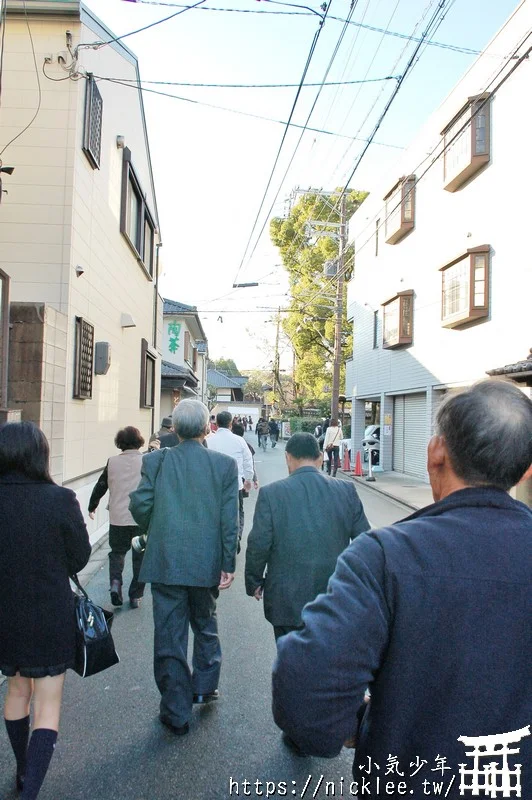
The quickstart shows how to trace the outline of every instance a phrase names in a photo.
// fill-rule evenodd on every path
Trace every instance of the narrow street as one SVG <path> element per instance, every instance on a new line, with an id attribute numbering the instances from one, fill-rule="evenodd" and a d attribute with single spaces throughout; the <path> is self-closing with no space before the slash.
<path id="1" fill-rule="evenodd" d="M 231 589 L 221 593 L 218 608 L 219 625 L 224 658 L 218 703 L 194 709 L 188 736 L 180 738 L 170 734 L 158 721 L 159 696 L 152 676 L 152 632 L 151 599 L 149 589 L 139 612 L 125 606 L 116 613 L 113 632 L 122 663 L 105 673 L 83 680 L 70 671 L 66 681 L 62 720 L 57 749 L 40 795 L 41 800 L 167 800 L 174 797 L 189 800 L 220 800 L 231 797 L 266 797 L 267 787 L 271 796 L 301 796 L 307 781 L 306 797 L 334 796 L 325 790 L 325 781 L 334 781 L 338 797 L 342 778 L 348 786 L 351 776 L 352 752 L 345 750 L 335 759 L 296 758 L 286 750 L 271 715 L 270 678 L 275 649 L 273 631 L 263 616 L 262 605 L 245 594 L 243 575 L 244 549 L 238 560 L 237 576 Z M 407 515 L 410 511 L 362 486 L 361 494 L 372 524 L 386 524 Z M 264 484 L 285 476 L 284 447 L 281 443 L 275 450 L 257 451 L 256 464 L 260 482 Z M 13 797 L 14 763 L 5 732 L 2 728 L 0 752 L 0 797 L 5 800 Z M 109 607 L 107 565 L 105 561 L 88 586 L 90 597 Z M 256 491 L 246 502 L 246 534 L 251 526 Z M 249 438 L 256 448 L 256 437 Z"/>

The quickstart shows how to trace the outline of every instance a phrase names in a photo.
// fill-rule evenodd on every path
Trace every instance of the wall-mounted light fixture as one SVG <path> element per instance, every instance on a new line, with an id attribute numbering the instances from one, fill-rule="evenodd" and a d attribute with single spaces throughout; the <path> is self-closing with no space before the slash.
<path id="1" fill-rule="evenodd" d="M 78 278 L 82 276 L 84 274 L 85 270 L 85 268 L 81 265 L 76 265 L 75 270 L 76 275 Z"/>
<path id="2" fill-rule="evenodd" d="M 122 135 L 117 135 L 116 140 L 116 145 L 118 149 L 124 149 L 125 147 L 125 137 Z"/>

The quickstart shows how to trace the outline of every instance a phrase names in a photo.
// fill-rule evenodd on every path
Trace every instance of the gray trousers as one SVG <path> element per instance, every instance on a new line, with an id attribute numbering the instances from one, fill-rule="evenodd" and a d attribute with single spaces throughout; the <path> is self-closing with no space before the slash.
<path id="1" fill-rule="evenodd" d="M 216 611 L 216 600 L 219 594 L 218 587 L 189 587 L 152 583 L 154 629 L 154 674 L 156 683 L 161 694 L 160 711 L 173 725 L 181 726 L 190 720 L 194 694 L 207 694 L 213 692 L 218 686 L 221 664 L 221 649 L 218 635 Z M 194 635 L 192 662 L 192 673 L 187 661 L 189 624 Z"/>

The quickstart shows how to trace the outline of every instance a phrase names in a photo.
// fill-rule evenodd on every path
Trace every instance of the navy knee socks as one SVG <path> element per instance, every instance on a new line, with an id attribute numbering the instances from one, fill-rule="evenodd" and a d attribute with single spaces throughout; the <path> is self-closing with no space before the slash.
<path id="1" fill-rule="evenodd" d="M 21 796 L 22 800 L 35 800 L 38 794 L 45 777 L 55 748 L 57 737 L 57 731 L 42 728 L 34 730 L 30 739 L 27 754 L 27 759 L 23 791 Z"/>
<path id="2" fill-rule="evenodd" d="M 30 716 L 25 717 L 17 720 L 10 720 L 4 719 L 5 725 L 12 748 L 16 759 L 17 767 L 17 785 L 20 790 L 21 784 L 20 779 L 24 777 L 26 768 L 26 759 L 29 736 L 30 720 Z"/>

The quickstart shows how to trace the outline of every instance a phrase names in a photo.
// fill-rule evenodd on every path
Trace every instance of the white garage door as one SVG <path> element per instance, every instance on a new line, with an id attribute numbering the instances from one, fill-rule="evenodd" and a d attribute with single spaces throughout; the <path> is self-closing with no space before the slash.
<path id="1" fill-rule="evenodd" d="M 404 472 L 404 396 L 396 396 L 394 400 L 393 431 L 393 470 L 400 472 Z"/>
<path id="2" fill-rule="evenodd" d="M 426 466 L 427 432 L 426 427 L 426 393 L 397 396 L 394 400 L 393 453 L 393 469 L 421 478 L 427 479 Z"/>

